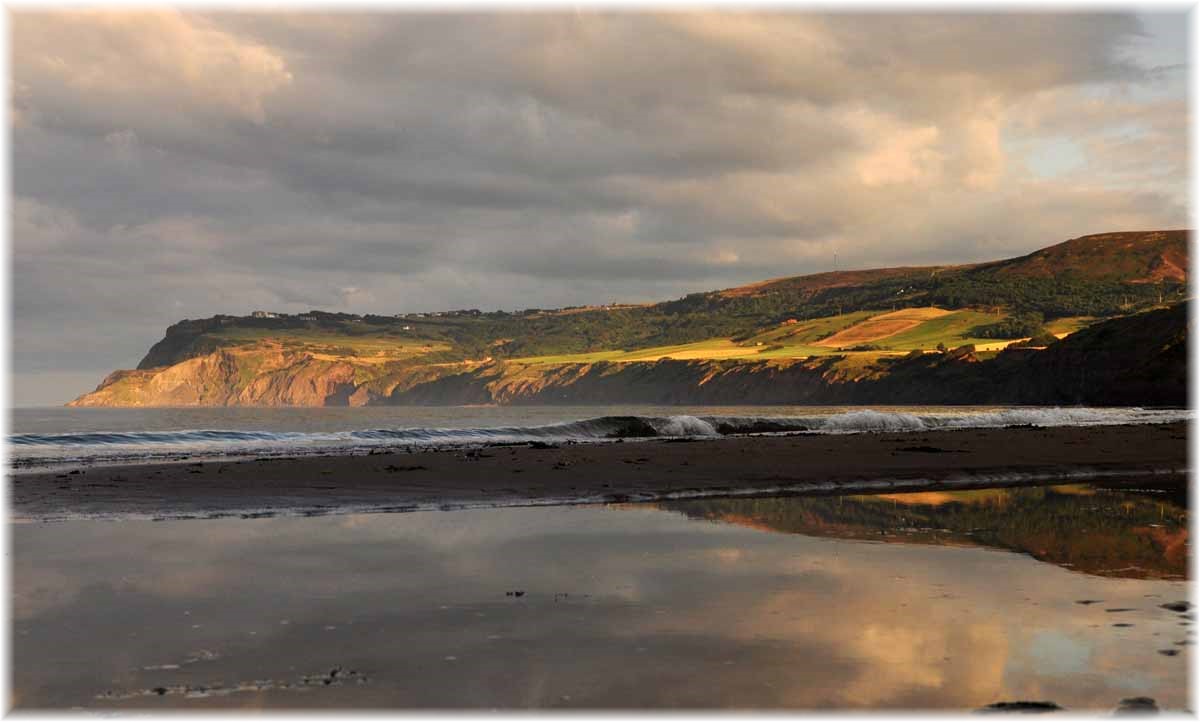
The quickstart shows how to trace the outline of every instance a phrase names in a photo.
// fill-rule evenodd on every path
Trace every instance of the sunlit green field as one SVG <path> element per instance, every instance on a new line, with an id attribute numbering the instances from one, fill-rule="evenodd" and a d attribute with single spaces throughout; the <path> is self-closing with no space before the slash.
<path id="1" fill-rule="evenodd" d="M 511 358 L 513 363 L 542 364 L 613 362 L 643 362 L 663 359 L 682 360 L 753 359 L 757 360 L 805 358 L 813 356 L 850 355 L 865 363 L 878 356 L 904 354 L 914 350 L 934 350 L 940 345 L 951 348 L 973 343 L 981 351 L 990 353 L 1018 339 L 988 339 L 971 337 L 970 332 L 974 327 L 998 322 L 1006 316 L 970 310 L 960 310 L 922 321 L 914 327 L 869 341 L 870 349 L 854 350 L 858 344 L 837 345 L 836 338 L 819 345 L 824 340 L 887 313 L 883 311 L 862 311 L 777 325 L 741 339 L 715 338 L 691 343 L 634 349 L 617 349 Z M 306 351 L 321 357 L 353 356 L 374 362 L 410 358 L 452 348 L 446 340 L 425 338 L 398 331 L 382 332 L 367 328 L 361 333 L 312 329 L 268 329 L 230 327 L 209 334 L 224 343 L 245 344 L 276 342 L 286 348 Z M 1055 334 L 1072 333 L 1095 319 L 1087 317 L 1056 319 L 1046 327 Z"/>
<path id="2" fill-rule="evenodd" d="M 233 327 L 208 334 L 224 342 L 245 343 L 276 342 L 289 349 L 304 350 L 319 354 L 366 356 L 382 356 L 397 358 L 420 355 L 449 348 L 446 342 L 405 334 L 390 334 L 370 331 L 360 335 L 322 331 L 318 329 L 269 329 Z"/>
<path id="3" fill-rule="evenodd" d="M 1047 330 L 1052 333 L 1059 336 L 1072 333 L 1097 321 L 1096 317 L 1082 316 L 1077 317 L 1067 317 L 1056 319 L 1049 321 L 1045 324 Z"/>
<path id="4" fill-rule="evenodd" d="M 969 332 L 976 326 L 995 323 L 1005 316 L 965 309 L 927 320 L 914 327 L 870 342 L 879 349 L 858 352 L 816 344 L 823 339 L 882 314 L 878 311 L 864 311 L 782 325 L 762 331 L 743 340 L 721 338 L 686 344 L 631 350 L 615 350 L 586 353 L 527 357 L 513 360 L 522 363 L 589 363 L 601 361 L 624 362 L 649 361 L 667 358 L 679 360 L 696 359 L 777 359 L 849 354 L 864 357 L 864 362 L 881 355 L 903 354 L 913 350 L 934 350 L 940 343 L 949 349 L 971 343 L 983 348 L 1000 348 L 1018 339 L 989 339 L 972 337 Z M 1072 332 L 1087 324 L 1091 318 L 1060 319 L 1049 327 L 1056 333 Z"/>
<path id="5" fill-rule="evenodd" d="M 878 341 L 878 344 L 895 350 L 906 351 L 917 349 L 935 349 L 940 342 L 949 348 L 970 344 L 981 344 L 994 343 L 1002 339 L 972 338 L 968 332 L 976 326 L 994 323 L 1003 320 L 1004 316 L 973 311 L 965 310 L 955 312 L 939 318 L 929 320 L 912 329 Z"/>
<path id="6" fill-rule="evenodd" d="M 782 344 L 790 346 L 800 346 L 813 343 L 879 314 L 879 311 L 861 311 L 840 315 L 802 321 L 793 325 L 782 325 L 762 332 L 747 340 L 752 344 L 762 341 L 765 345 Z"/>

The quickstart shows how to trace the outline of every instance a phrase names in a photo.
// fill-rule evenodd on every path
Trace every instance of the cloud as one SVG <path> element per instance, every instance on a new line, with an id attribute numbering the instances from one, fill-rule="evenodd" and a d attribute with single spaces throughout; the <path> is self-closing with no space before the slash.
<path id="1" fill-rule="evenodd" d="M 1170 53 L 1154 45 L 1137 16 L 1120 14 L 923 14 L 687 13 L 329 14 L 163 12 L 14 12 L 12 104 L 16 371 L 98 369 L 132 365 L 171 320 L 266 307 L 289 312 L 318 307 L 386 313 L 443 308 L 518 308 L 616 300 L 646 301 L 787 274 L 827 270 L 836 250 L 841 267 L 981 260 L 1020 253 L 1088 232 L 1185 225 L 1187 104 Z"/>
<path id="2" fill-rule="evenodd" d="M 36 122 L 53 123 L 60 120 L 98 124 L 152 114 L 153 122 L 164 123 L 163 110 L 185 124 L 223 115 L 259 124 L 265 122 L 264 97 L 292 82 L 283 59 L 263 45 L 237 37 L 202 19 L 172 10 L 136 12 L 108 11 L 14 13 L 12 30 L 15 78 L 15 101 L 23 116 L 27 112 L 37 114 Z M 60 118 L 69 112 L 74 118 Z"/>

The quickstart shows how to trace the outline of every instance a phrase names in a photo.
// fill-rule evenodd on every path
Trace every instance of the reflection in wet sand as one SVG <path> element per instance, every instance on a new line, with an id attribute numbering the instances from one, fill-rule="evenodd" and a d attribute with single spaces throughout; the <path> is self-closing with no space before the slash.
<path id="1" fill-rule="evenodd" d="M 1113 483 L 1106 487 L 1078 484 L 1071 485 L 823 497 L 799 497 L 764 499 L 719 499 L 659 504 L 660 508 L 677 511 L 689 517 L 735 524 L 759 530 L 886 542 L 997 547 L 1029 554 L 1037 559 L 1087 573 L 1110 577 L 1185 579 L 1187 571 L 1188 531 L 1186 502 L 1178 485 L 1149 489 L 1144 482 L 1132 490 Z"/>
<path id="2" fill-rule="evenodd" d="M 286 519 L 149 522 L 82 522 L 13 526 L 14 698 L 19 707 L 167 708 L 644 707 L 972 709 L 1003 700 L 1051 700 L 1069 709 L 1113 709 L 1123 697 L 1146 696 L 1171 709 L 1185 706 L 1191 612 L 1160 606 L 1188 598 L 1171 540 L 1186 528 L 1185 507 L 1169 504 L 1158 518 L 1158 496 L 1084 488 L 989 490 L 970 496 L 835 497 L 692 502 L 652 507 L 542 508 Z M 694 519 L 723 519 L 751 525 L 699 523 Z M 917 544 L 864 543 L 901 539 Z"/>

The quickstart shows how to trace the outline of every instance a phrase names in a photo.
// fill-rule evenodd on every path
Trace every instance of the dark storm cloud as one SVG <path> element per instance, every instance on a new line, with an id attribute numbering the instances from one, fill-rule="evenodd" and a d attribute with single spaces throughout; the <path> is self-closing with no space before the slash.
<path id="1" fill-rule="evenodd" d="M 1186 102 L 1174 76 L 1138 59 L 1137 43 L 1147 41 L 1138 18 L 1127 15 L 815 15 L 795 13 L 315 14 L 19 12 L 13 18 L 14 347 L 17 376 L 130 367 L 175 319 L 264 308 L 290 312 L 321 308 L 382 313 L 464 307 L 507 308 L 663 298 L 785 274 L 826 270 L 835 251 L 844 266 L 977 260 L 1017 253 L 1091 231 L 1183 225 L 1186 170 L 1175 151 L 1186 139 Z M 1029 160 L 1068 145 L 1088 162 L 1046 175 Z"/>

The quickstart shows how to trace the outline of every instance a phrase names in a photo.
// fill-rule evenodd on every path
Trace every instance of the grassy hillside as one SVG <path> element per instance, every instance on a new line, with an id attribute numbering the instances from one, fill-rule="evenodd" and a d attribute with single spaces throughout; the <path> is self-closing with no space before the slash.
<path id="1" fill-rule="evenodd" d="M 1071 240 L 1020 258 L 984 264 L 847 271 L 772 280 L 733 289 L 698 293 L 664 303 L 507 312 L 454 311 L 445 313 L 363 317 L 318 312 L 274 318 L 220 317 L 176 323 L 139 364 L 139 370 L 166 366 L 220 349 L 269 342 L 294 350 L 384 364 L 443 363 L 505 359 L 544 363 L 681 359 L 797 358 L 845 352 L 893 353 L 974 343 L 983 348 L 1000 348 L 1010 341 L 1033 334 L 1018 324 L 979 334 L 983 326 L 1013 319 L 1035 319 L 1029 323 L 1057 334 L 1068 333 L 1095 319 L 1123 315 L 1179 301 L 1186 292 L 1187 233 L 1183 231 L 1101 234 Z"/>

